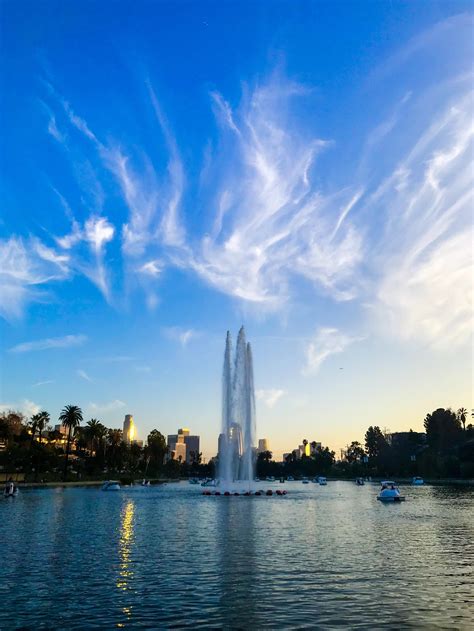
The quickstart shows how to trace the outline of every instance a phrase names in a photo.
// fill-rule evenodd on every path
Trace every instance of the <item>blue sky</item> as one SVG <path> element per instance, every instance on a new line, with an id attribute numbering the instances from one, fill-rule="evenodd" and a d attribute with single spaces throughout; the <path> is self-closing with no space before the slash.
<path id="1" fill-rule="evenodd" d="M 220 376 L 225 333 L 244 324 L 254 348 L 259 436 L 267 436 L 277 456 L 307 439 L 319 440 L 335 449 L 362 437 L 369 423 L 396 430 L 421 429 L 425 413 L 439 406 L 471 407 L 472 221 L 472 14 L 469 2 L 141 2 L 7 2 L 2 5 L 1 233 L 2 405 L 32 412 L 40 405 L 56 417 L 64 404 L 75 403 L 110 426 L 120 427 L 125 413 L 133 413 L 142 439 L 154 427 L 166 434 L 186 425 L 202 436 L 204 455 L 214 455 L 220 420 Z"/>

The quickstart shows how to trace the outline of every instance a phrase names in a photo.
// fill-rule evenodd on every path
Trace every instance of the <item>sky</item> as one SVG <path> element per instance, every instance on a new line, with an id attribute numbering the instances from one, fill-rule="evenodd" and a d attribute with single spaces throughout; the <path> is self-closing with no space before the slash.
<path id="1" fill-rule="evenodd" d="M 221 408 L 221 374 L 226 330 L 235 338 L 242 323 L 253 348 L 257 397 L 257 435 L 267 438 L 277 459 L 306 439 L 319 441 L 337 451 L 355 439 L 361 441 L 369 424 L 395 431 L 422 430 L 425 414 L 439 407 L 472 408 L 473 23 L 471 2 L 212 1 L 67 2 L 11 0 L 1 3 L 1 85 L 0 223 L 1 409 L 48 410 L 54 422 L 64 405 L 75 404 L 110 427 L 121 427 L 125 413 L 133 413 L 140 439 L 156 428 L 166 435 L 183 426 L 200 435 L 205 459 L 216 454 Z"/>

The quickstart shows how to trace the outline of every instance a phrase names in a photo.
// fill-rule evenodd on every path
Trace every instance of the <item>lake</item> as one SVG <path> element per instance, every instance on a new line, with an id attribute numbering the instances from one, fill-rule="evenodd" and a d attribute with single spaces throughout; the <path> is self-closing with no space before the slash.
<path id="1" fill-rule="evenodd" d="M 23 490 L 17 498 L 0 502 L 3 547 L 0 565 L 0 629 L 182 628 L 187 627 L 244 629 L 287 628 L 474 628 L 474 489 L 443 486 L 400 487 L 408 501 L 397 505 L 384 505 L 376 501 L 378 485 L 357 486 L 352 482 L 329 482 L 326 487 L 291 482 L 284 485 L 289 495 L 282 497 L 203 497 L 201 487 L 182 483 L 147 488 L 133 487 L 107 493 L 95 488 L 56 488 Z M 262 483 L 262 487 L 283 488 L 280 484 Z"/>

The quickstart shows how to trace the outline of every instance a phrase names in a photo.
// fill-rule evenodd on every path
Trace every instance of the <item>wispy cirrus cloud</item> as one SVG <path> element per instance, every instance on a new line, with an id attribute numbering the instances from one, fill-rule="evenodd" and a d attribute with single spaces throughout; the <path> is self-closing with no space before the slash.
<path id="1" fill-rule="evenodd" d="M 32 383 L 32 387 L 39 387 L 41 386 L 55 383 L 55 380 L 43 380 L 45 381 L 40 381 L 33 384 Z"/>
<path id="2" fill-rule="evenodd" d="M 341 353 L 349 346 L 355 342 L 361 341 L 364 338 L 348 335 L 336 328 L 328 327 L 320 327 L 308 344 L 305 351 L 306 359 L 305 365 L 302 370 L 303 375 L 308 376 L 317 373 L 322 363 L 332 355 Z"/>
<path id="3" fill-rule="evenodd" d="M 84 380 L 91 383 L 93 382 L 92 378 L 82 369 L 78 369 L 76 372 L 77 376 L 78 376 Z"/>
<path id="4" fill-rule="evenodd" d="M 257 389 L 255 395 L 256 393 L 256 399 L 263 402 L 269 409 L 273 408 L 278 401 L 286 394 L 286 391 L 282 389 Z"/>
<path id="5" fill-rule="evenodd" d="M 9 349 L 9 352 L 14 353 L 23 353 L 40 351 L 52 349 L 62 349 L 80 346 L 84 344 L 87 340 L 87 336 L 80 334 L 70 335 L 61 337 L 49 338 L 21 343 Z"/>
<path id="6" fill-rule="evenodd" d="M 8 320 L 18 319 L 32 302 L 41 302 L 47 295 L 47 289 L 51 284 L 65 279 L 69 277 L 68 257 L 56 253 L 42 244 L 38 239 L 13 236 L 7 239 L 0 240 L 0 315 Z"/>
<path id="7" fill-rule="evenodd" d="M 395 334 L 401 339 L 420 340 L 434 347 L 464 344 L 468 340 L 471 298 L 469 233 L 472 181 L 469 157 L 472 153 L 472 74 L 466 64 L 463 45 L 457 48 L 457 69 L 465 69 L 443 81 L 435 74 L 410 72 L 419 58 L 429 59 L 434 50 L 450 50 L 459 33 L 470 44 L 470 23 L 464 15 L 437 24 L 406 44 L 370 79 L 384 89 L 390 73 L 410 64 L 399 92 L 394 88 L 385 101 L 386 113 L 374 125 L 368 126 L 358 148 L 351 137 L 336 140 L 337 130 L 316 133 L 317 105 L 311 86 L 300 85 L 277 72 L 263 81 L 245 85 L 241 99 L 232 102 L 216 89 L 208 95 L 218 129 L 212 141 L 206 140 L 206 158 L 199 178 L 199 195 L 193 188 L 193 178 L 186 174 L 180 148 L 150 80 L 145 80 L 146 108 L 154 113 L 157 127 L 149 130 L 160 147 L 160 157 L 145 152 L 144 147 L 99 129 L 79 115 L 71 104 L 50 87 L 49 133 L 76 161 L 72 147 L 76 142 L 90 154 L 78 160 L 77 177 L 94 183 L 84 219 L 76 220 L 72 206 L 58 193 L 71 227 L 69 234 L 57 236 L 55 248 L 36 240 L 32 254 L 22 245 L 28 265 L 10 266 L 26 270 L 23 276 L 7 273 L 5 313 L 20 314 L 54 280 L 62 280 L 78 273 L 88 276 L 110 301 L 111 289 L 107 245 L 119 238 L 126 287 L 143 290 L 150 309 L 158 304 L 157 282 L 170 265 L 196 275 L 212 288 L 258 310 L 279 310 L 296 298 L 302 287 L 336 304 L 350 299 L 369 311 L 369 318 L 383 335 Z M 120 198 L 128 217 L 113 222 L 103 214 L 104 182 L 113 183 L 113 195 Z M 335 182 L 324 168 L 324 159 L 342 157 L 350 148 L 356 157 L 347 170 L 342 164 Z M 187 223 L 198 203 L 200 224 L 189 230 Z M 311 116 L 302 114 L 301 104 L 311 105 Z M 185 346 L 191 337 L 184 332 L 178 340 Z"/>
<path id="8" fill-rule="evenodd" d="M 163 327 L 163 332 L 164 336 L 171 340 L 178 341 L 184 349 L 192 339 L 199 337 L 201 333 L 191 328 L 187 329 L 175 326 L 177 327 Z"/>

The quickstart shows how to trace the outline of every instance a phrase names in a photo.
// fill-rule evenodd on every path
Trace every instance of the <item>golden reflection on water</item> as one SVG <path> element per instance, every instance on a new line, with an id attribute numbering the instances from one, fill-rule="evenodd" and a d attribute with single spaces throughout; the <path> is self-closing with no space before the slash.
<path id="1" fill-rule="evenodd" d="M 120 567 L 116 587 L 122 592 L 126 592 L 131 590 L 131 584 L 134 574 L 131 563 L 131 555 L 134 539 L 134 520 L 135 506 L 133 501 L 129 499 L 122 509 L 121 518 L 119 549 Z M 132 606 L 123 606 L 121 611 L 125 617 L 125 621 L 117 622 L 117 627 L 121 628 L 125 627 L 126 622 L 130 621 L 132 614 Z"/>

